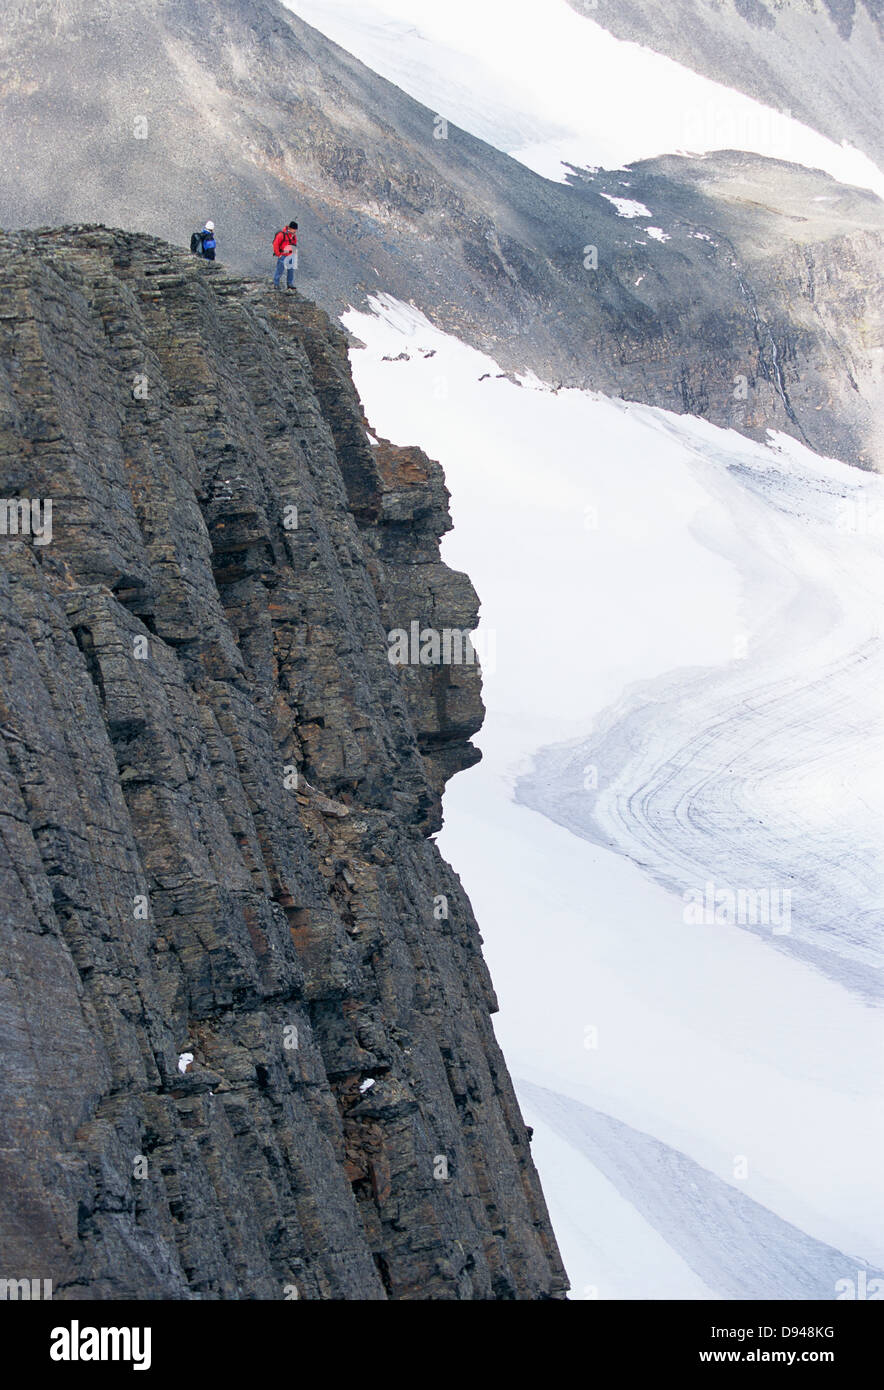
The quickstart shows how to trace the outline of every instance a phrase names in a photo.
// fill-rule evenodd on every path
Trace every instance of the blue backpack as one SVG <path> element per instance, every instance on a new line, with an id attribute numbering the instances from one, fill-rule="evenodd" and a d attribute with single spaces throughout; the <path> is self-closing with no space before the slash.
<path id="1" fill-rule="evenodd" d="M 213 233 L 204 231 L 201 233 L 202 247 L 204 251 L 216 249 L 216 241 Z"/>

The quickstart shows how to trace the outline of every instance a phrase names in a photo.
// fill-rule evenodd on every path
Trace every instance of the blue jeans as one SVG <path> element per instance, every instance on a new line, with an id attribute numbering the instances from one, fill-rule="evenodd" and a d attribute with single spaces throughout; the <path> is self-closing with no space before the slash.
<path id="1" fill-rule="evenodd" d="M 284 271 L 286 268 L 286 261 L 290 258 L 284 255 L 277 257 L 276 269 L 274 277 L 274 287 L 279 288 Z M 294 283 L 294 269 L 290 264 L 287 270 L 287 286 L 292 287 Z"/>

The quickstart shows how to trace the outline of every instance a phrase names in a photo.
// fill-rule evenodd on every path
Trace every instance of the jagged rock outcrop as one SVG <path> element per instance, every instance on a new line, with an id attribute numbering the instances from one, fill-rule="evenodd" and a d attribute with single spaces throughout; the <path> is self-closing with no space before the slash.
<path id="1" fill-rule="evenodd" d="M 56 1298 L 540 1299 L 561 1296 L 566 1284 L 515 1097 L 489 1021 L 496 1004 L 467 898 L 432 842 L 445 778 L 477 758 L 469 739 L 483 716 L 476 668 L 395 668 L 388 659 L 387 632 L 398 625 L 474 627 L 478 603 L 468 580 L 440 563 L 438 539 L 449 524 L 442 470 L 418 451 L 371 443 L 348 369 L 344 334 L 307 301 L 227 274 L 147 236 L 82 227 L 0 236 L 0 495 L 53 501 L 51 543 L 0 535 L 0 873 L 2 877 L 0 1239 L 4 1276 L 52 1279 Z"/>
<path id="2" fill-rule="evenodd" d="M 414 304 L 441 327 L 493 356 L 507 370 L 532 370 L 545 380 L 694 414 L 758 438 L 782 429 L 819 451 L 863 467 L 881 467 L 884 447 L 877 403 L 883 342 L 879 270 L 884 208 L 875 194 L 839 185 L 827 175 L 752 156 L 724 153 L 699 160 L 670 158 L 552 183 L 454 125 L 436 140 L 436 114 L 372 72 L 274 0 L 12 0 L 0 36 L 0 204 L 4 226 L 89 222 L 120 224 L 184 245 L 201 219 L 214 218 L 222 261 L 245 273 L 270 273 L 272 233 L 293 215 L 301 226 L 299 286 L 333 315 L 382 291 Z M 610 198 L 645 201 L 652 220 L 621 217 Z"/>

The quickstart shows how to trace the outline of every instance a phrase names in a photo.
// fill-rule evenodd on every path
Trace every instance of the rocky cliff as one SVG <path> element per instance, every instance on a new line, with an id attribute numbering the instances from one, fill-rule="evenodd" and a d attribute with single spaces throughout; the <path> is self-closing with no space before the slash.
<path id="1" fill-rule="evenodd" d="M 472 628 L 478 603 L 469 581 L 440 563 L 438 540 L 449 524 L 442 471 L 419 451 L 372 442 L 349 373 L 343 335 L 314 305 L 202 263 L 148 236 L 81 227 L 0 236 L 0 495 L 39 503 L 43 531 L 0 536 L 0 871 L 2 875 L 0 1224 L 3 1275 L 53 1280 L 55 1298 L 546 1299 L 567 1287 L 516 1102 L 489 1020 L 496 1006 L 468 899 L 433 844 L 444 780 L 478 757 L 469 740 L 483 718 L 477 669 L 468 665 L 391 666 L 386 636 L 393 627 Z"/>

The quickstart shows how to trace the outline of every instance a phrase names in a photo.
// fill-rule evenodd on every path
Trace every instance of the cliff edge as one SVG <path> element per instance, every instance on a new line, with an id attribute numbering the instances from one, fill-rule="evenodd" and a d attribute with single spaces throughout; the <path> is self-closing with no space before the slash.
<path id="1" fill-rule="evenodd" d="M 81 226 L 0 235 L 0 478 L 7 534 L 0 536 L 0 875 L 2 879 L 0 1226 L 5 1276 L 52 1279 L 54 1298 L 539 1299 L 562 1296 L 567 1286 L 512 1086 L 489 1021 L 496 1004 L 468 899 L 433 843 L 445 779 L 479 757 L 469 740 L 482 721 L 479 670 L 470 664 L 390 665 L 391 629 L 471 630 L 479 605 L 468 579 L 441 564 L 438 540 L 450 524 L 442 470 L 420 452 L 372 441 L 350 376 L 344 334 L 311 303 L 210 266 L 149 236 Z"/>

